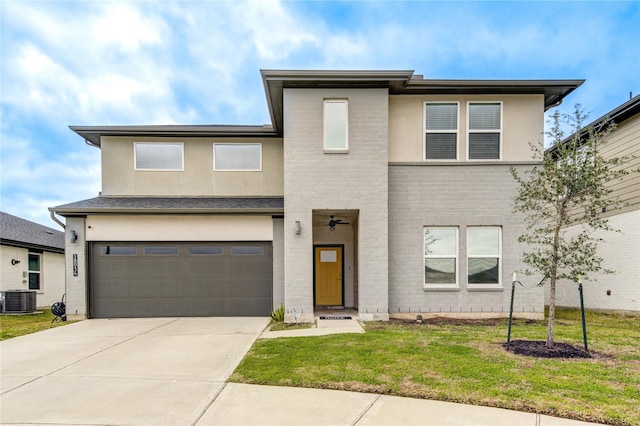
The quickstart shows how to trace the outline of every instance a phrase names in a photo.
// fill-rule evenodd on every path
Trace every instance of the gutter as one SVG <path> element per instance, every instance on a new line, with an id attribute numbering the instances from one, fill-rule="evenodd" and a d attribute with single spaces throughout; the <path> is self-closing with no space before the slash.
<path id="1" fill-rule="evenodd" d="M 66 225 L 55 216 L 55 211 L 51 209 L 50 210 L 50 215 L 51 219 L 59 225 L 60 225 L 63 230 L 66 230 Z"/>

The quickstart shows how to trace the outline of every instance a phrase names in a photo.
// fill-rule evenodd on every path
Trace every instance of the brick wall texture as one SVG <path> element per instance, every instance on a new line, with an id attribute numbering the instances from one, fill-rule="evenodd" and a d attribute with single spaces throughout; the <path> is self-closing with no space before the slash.
<path id="1" fill-rule="evenodd" d="M 640 311 L 640 210 L 636 210 L 609 217 L 609 225 L 621 232 L 610 232 L 596 231 L 593 237 L 605 239 L 599 245 L 598 255 L 605 259 L 602 266 L 616 272 L 612 274 L 596 274 L 583 281 L 584 306 L 589 309 Z M 579 307 L 579 295 L 577 283 L 562 281 L 557 284 L 556 295 L 556 306 Z M 546 288 L 545 298 L 548 304 L 550 290 Z M 579 226 L 568 229 L 569 233 L 576 231 Z"/>
<path id="2" fill-rule="evenodd" d="M 313 315 L 313 244 L 312 217 L 313 210 L 332 209 L 358 210 L 359 215 L 358 246 L 358 310 L 361 318 L 388 319 L 388 234 L 387 230 L 388 158 L 388 94 L 386 89 L 284 89 L 284 130 L 285 256 L 285 306 L 290 316 L 295 311 L 297 317 Z M 323 149 L 323 100 L 333 98 L 348 99 L 349 152 L 345 154 L 325 153 Z M 294 222 L 300 220 L 303 230 L 299 236 L 294 233 Z"/>
<path id="3" fill-rule="evenodd" d="M 478 164 L 456 165 L 390 165 L 389 173 L 389 309 L 392 314 L 416 312 L 433 313 L 509 313 L 512 273 L 522 268 L 520 261 L 522 249 L 517 239 L 525 230 L 521 217 L 513 215 L 511 199 L 515 192 L 514 182 L 508 172 L 509 165 L 484 165 Z M 459 230 L 459 290 L 424 290 L 423 230 L 425 226 L 456 226 Z M 468 289 L 466 257 L 466 230 L 467 226 L 500 226 L 502 230 L 501 289 L 488 290 Z M 543 313 L 544 307 L 543 289 L 533 286 L 540 278 L 518 275 L 525 288 L 517 286 L 513 312 L 522 313 Z"/>

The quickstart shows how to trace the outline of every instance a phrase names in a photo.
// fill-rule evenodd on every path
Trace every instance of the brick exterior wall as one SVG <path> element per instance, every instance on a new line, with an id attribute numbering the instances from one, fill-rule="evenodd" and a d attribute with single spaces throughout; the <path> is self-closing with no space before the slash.
<path id="1" fill-rule="evenodd" d="M 610 226 L 622 232 L 611 232 L 597 231 L 593 237 L 605 239 L 599 245 L 598 255 L 604 258 L 603 267 L 615 271 L 615 274 L 597 274 L 592 277 L 583 281 L 583 293 L 585 308 L 590 309 L 636 311 L 640 311 L 640 209 L 616 215 L 608 218 Z M 580 307 L 578 284 L 564 280 L 558 283 L 556 291 L 556 306 L 571 307 Z M 545 293 L 545 300 L 548 305 L 549 298 L 549 288 Z M 569 233 L 577 229 L 577 226 L 567 229 Z"/>
<path id="2" fill-rule="evenodd" d="M 388 232 L 387 215 L 388 199 L 388 93 L 386 89 L 284 89 L 284 129 L 285 259 L 285 307 L 288 321 L 293 321 L 294 309 L 297 321 L 313 321 L 313 247 L 312 216 L 313 210 L 355 210 L 359 211 L 357 251 L 358 272 L 357 307 L 361 319 L 388 319 Z M 345 154 L 323 153 L 323 100 L 328 98 L 348 99 L 349 127 L 349 152 Z M 301 222 L 302 231 L 299 236 L 294 233 L 295 220 Z"/>
<path id="3" fill-rule="evenodd" d="M 491 314 L 508 315 L 511 291 L 512 272 L 523 268 L 520 259 L 522 248 L 517 241 L 518 236 L 525 232 L 525 227 L 520 217 L 513 215 L 511 199 L 515 192 L 516 185 L 508 172 L 509 164 L 467 164 L 456 165 L 389 165 L 389 309 L 393 316 L 411 313 Z M 502 289 L 489 290 L 467 289 L 466 232 L 468 226 L 484 226 L 502 226 Z M 423 228 L 429 226 L 459 226 L 459 290 L 424 290 L 424 254 Z M 544 295 L 542 287 L 529 288 L 517 287 L 513 312 L 520 316 L 540 318 L 544 312 Z M 525 286 L 530 287 L 540 279 L 519 274 L 518 278 Z"/>
<path id="4" fill-rule="evenodd" d="M 273 309 L 277 309 L 282 303 L 284 306 L 284 219 L 280 218 L 274 218 L 273 221 Z"/>
<path id="5" fill-rule="evenodd" d="M 70 320 L 77 319 L 84 319 L 87 315 L 87 301 L 88 273 L 87 262 L 88 258 L 87 251 L 87 242 L 85 236 L 85 217 L 66 217 L 66 224 L 65 250 L 66 274 L 66 309 L 67 315 Z M 69 236 L 71 231 L 75 231 L 78 240 L 71 244 Z M 77 255 L 77 276 L 74 272 L 74 255 Z"/>

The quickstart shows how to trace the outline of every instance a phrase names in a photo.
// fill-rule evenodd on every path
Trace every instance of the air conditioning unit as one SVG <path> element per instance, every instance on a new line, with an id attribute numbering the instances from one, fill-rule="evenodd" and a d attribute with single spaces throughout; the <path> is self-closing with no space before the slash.
<path id="1" fill-rule="evenodd" d="M 32 290 L 9 290 L 2 292 L 2 313 L 30 313 L 36 311 L 36 291 Z"/>

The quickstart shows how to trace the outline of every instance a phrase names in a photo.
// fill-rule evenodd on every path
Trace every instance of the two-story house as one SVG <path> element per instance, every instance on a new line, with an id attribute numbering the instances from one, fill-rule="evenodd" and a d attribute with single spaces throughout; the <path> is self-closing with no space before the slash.
<path id="1" fill-rule="evenodd" d="M 71 127 L 91 145 L 102 149 L 102 192 L 98 197 L 52 208 L 52 212 L 66 217 L 67 242 L 67 313 L 73 315 L 95 317 L 265 315 L 282 303 L 288 321 L 311 321 L 322 308 L 352 308 L 362 320 L 387 320 L 390 316 L 443 315 L 508 315 L 512 271 L 521 268 L 517 236 L 523 232 L 523 222 L 510 211 L 515 186 L 508 172 L 509 167 L 525 168 L 533 166 L 530 142 L 543 144 L 544 113 L 580 85 L 582 80 L 428 80 L 410 71 L 299 71 L 267 70 L 261 72 L 272 123 L 266 126 L 172 125 Z M 541 288 L 521 290 L 514 309 L 521 316 L 542 317 L 545 297 Z"/>
<path id="2" fill-rule="evenodd" d="M 606 158 L 616 157 L 626 159 L 620 167 L 630 172 L 621 179 L 609 183 L 612 198 L 620 200 L 618 208 L 610 206 L 605 208 L 599 213 L 608 220 L 610 226 L 620 232 L 603 231 L 599 230 L 594 232 L 594 238 L 602 238 L 598 248 L 598 253 L 603 259 L 603 267 L 616 273 L 610 274 L 596 274 L 585 280 L 583 286 L 585 307 L 592 309 L 634 311 L 640 311 L 640 173 L 636 173 L 640 167 L 640 95 L 632 98 L 586 126 L 586 128 L 596 127 L 604 122 L 612 122 L 616 126 L 600 149 L 600 154 Z M 558 282 L 556 294 L 556 302 L 558 306 L 579 307 L 580 303 L 577 283 L 565 281 Z M 566 230 L 570 233 L 578 233 L 583 225 L 576 225 Z M 549 298 L 548 290 L 545 296 Z"/>

